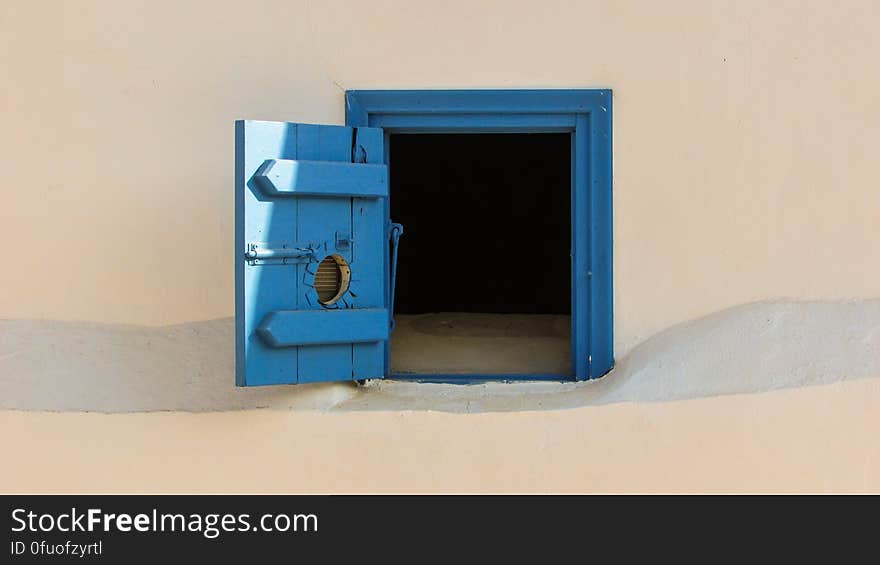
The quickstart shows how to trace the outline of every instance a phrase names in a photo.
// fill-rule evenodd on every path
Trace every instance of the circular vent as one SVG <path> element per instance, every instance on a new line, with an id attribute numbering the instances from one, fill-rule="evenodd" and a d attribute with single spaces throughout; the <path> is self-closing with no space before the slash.
<path id="1" fill-rule="evenodd" d="M 326 257 L 321 261 L 318 267 L 314 282 L 314 286 L 317 293 L 319 302 L 323 305 L 330 305 L 339 300 L 348 289 L 350 280 L 350 268 L 346 261 L 339 255 L 334 254 Z"/>

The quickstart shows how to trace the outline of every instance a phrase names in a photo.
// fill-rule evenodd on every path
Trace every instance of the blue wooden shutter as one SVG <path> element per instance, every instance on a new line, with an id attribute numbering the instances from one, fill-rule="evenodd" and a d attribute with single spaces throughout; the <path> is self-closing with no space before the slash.
<path id="1" fill-rule="evenodd" d="M 385 278 L 386 236 L 385 199 L 388 193 L 388 173 L 384 158 L 384 142 L 382 129 L 237 120 L 235 141 L 236 384 L 242 386 L 380 378 L 384 376 L 384 348 L 389 332 L 389 317 L 385 301 Z M 349 288 L 334 303 L 320 302 L 315 279 L 322 261 L 329 258 L 342 266 L 339 271 L 329 270 L 338 281 L 347 268 L 350 272 Z"/>

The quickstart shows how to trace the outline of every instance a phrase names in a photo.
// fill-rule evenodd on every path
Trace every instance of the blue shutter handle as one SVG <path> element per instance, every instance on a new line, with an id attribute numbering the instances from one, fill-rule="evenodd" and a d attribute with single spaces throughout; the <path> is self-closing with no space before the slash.
<path id="1" fill-rule="evenodd" d="M 403 226 L 399 223 L 390 223 L 390 235 L 392 247 L 390 301 L 389 309 L 390 321 L 390 331 L 394 331 L 395 327 L 394 312 L 395 289 L 396 283 L 397 262 L 398 254 L 398 246 L 400 237 L 403 233 Z"/>

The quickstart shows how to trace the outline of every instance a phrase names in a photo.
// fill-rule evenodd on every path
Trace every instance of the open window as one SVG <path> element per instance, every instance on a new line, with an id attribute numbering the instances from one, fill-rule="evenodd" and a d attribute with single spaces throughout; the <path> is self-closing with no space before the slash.
<path id="1" fill-rule="evenodd" d="M 390 216 L 407 230 L 398 250 L 394 312 L 396 326 L 391 341 L 391 373 L 398 375 L 546 375 L 571 376 L 571 228 L 571 139 L 567 133 L 475 133 L 405 134 L 390 135 Z"/>
<path id="2" fill-rule="evenodd" d="M 241 121 L 236 126 L 236 383 L 250 385 L 393 378 L 459 382 L 523 379 L 581 379 L 601 376 L 612 368 L 611 227 L 611 95 L 606 89 L 575 91 L 353 91 L 346 94 L 346 127 Z"/>

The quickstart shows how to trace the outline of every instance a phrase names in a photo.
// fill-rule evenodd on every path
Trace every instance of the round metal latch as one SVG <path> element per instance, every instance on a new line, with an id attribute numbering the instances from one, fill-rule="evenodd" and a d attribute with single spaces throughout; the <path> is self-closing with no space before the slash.
<path id="1" fill-rule="evenodd" d="M 351 277 L 350 267 L 343 257 L 337 254 L 327 256 L 319 263 L 314 282 L 314 287 L 318 296 L 319 303 L 325 306 L 331 305 L 338 301 L 348 290 Z"/>

